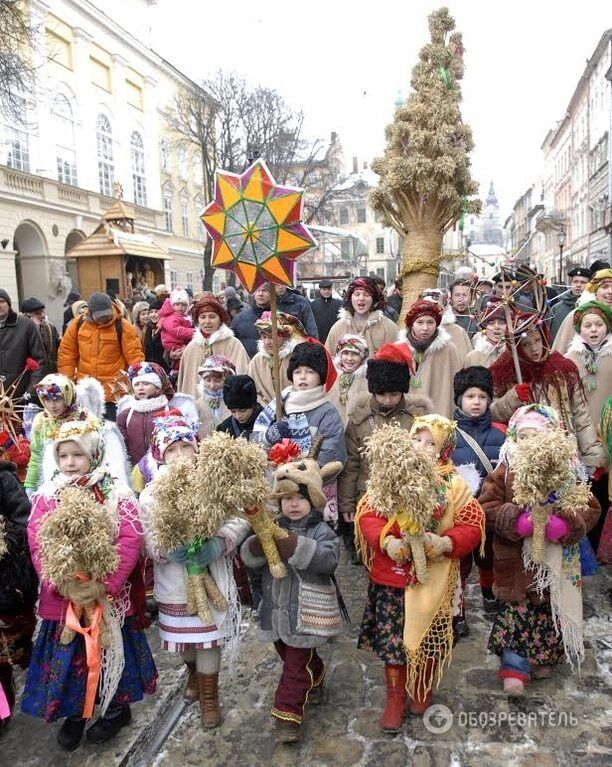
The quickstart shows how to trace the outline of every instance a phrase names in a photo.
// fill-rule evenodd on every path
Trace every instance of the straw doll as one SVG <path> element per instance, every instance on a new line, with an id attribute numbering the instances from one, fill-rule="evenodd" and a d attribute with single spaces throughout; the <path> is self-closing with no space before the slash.
<path id="1" fill-rule="evenodd" d="M 99 699 L 101 717 L 87 730 L 87 740 L 96 743 L 106 742 L 131 720 L 130 703 L 155 690 L 157 672 L 142 628 L 141 613 L 144 606 L 144 587 L 140 563 L 142 532 L 137 504 L 130 490 L 120 485 L 106 472 L 100 424 L 92 418 L 82 421 L 67 421 L 60 426 L 54 441 L 54 450 L 59 472 L 34 495 L 28 529 L 28 538 L 33 563 L 42 581 L 38 611 L 42 621 L 28 672 L 22 706 L 25 712 L 49 722 L 65 717 L 57 736 L 58 744 L 69 752 L 78 746 L 87 720 L 93 716 L 95 701 Z"/>
<path id="2" fill-rule="evenodd" d="M 578 461 L 574 445 L 564 432 L 557 412 L 550 407 L 533 404 L 518 409 L 510 420 L 498 467 L 485 479 L 480 497 L 487 519 L 487 528 L 494 536 L 494 591 L 501 603 L 489 640 L 489 649 L 499 656 L 501 661 L 499 673 L 506 695 L 523 696 L 525 686 L 530 680 L 550 677 L 553 666 L 560 662 L 564 654 L 571 664 L 580 664 L 584 656 L 582 633 L 581 563 L 578 543 L 594 523 L 599 513 L 599 505 L 581 480 L 586 476 Z"/>
<path id="3" fill-rule="evenodd" d="M 409 694 L 411 713 L 422 714 L 431 703 L 431 690 L 435 680 L 440 681 L 445 665 L 449 662 L 453 643 L 452 618 L 458 607 L 460 593 L 459 558 L 474 549 L 483 539 L 484 515 L 465 482 L 455 471 L 450 456 L 455 445 L 454 423 L 441 416 L 431 415 L 416 418 L 409 432 L 395 426 L 382 426 L 367 441 L 367 453 L 371 468 L 366 492 L 358 507 L 355 523 L 356 544 L 369 571 L 368 601 L 362 623 L 358 646 L 375 652 L 385 663 L 387 701 L 379 724 L 384 731 L 395 732 L 400 729 Z"/>

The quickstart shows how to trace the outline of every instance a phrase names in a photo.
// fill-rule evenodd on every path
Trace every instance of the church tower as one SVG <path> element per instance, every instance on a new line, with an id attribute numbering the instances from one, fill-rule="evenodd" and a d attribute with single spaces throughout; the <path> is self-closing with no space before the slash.
<path id="1" fill-rule="evenodd" d="M 489 244 L 502 245 L 503 240 L 499 212 L 499 204 L 495 194 L 493 181 L 491 181 L 488 194 L 480 215 L 482 229 L 481 242 Z"/>

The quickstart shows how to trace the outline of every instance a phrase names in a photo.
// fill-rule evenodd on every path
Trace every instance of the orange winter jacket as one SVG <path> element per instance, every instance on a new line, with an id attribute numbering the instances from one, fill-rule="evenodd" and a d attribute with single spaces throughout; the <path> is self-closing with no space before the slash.
<path id="1" fill-rule="evenodd" d="M 76 381 L 86 376 L 93 376 L 104 385 L 106 401 L 113 401 L 112 384 L 122 370 L 126 370 L 130 365 L 145 360 L 141 342 L 134 327 L 126 320 L 121 318 L 121 313 L 117 307 L 113 305 L 113 316 L 111 321 L 104 325 L 95 324 L 86 312 L 81 323 L 77 318 L 69 324 L 62 338 L 58 352 L 58 372 Z M 116 324 L 117 320 L 121 320 L 121 347 Z"/>

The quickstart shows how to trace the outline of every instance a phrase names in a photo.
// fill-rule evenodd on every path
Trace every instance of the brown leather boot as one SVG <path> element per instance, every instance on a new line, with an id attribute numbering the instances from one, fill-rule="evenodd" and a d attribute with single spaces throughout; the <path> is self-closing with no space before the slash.
<path id="1" fill-rule="evenodd" d="M 221 713 L 219 708 L 218 691 L 218 673 L 205 674 L 197 672 L 199 691 L 199 695 L 202 725 L 204 729 L 212 729 L 221 725 Z"/>
<path id="2" fill-rule="evenodd" d="M 404 716 L 407 698 L 406 687 L 406 665 L 395 665 L 385 664 L 385 670 L 386 692 L 386 705 L 379 722 L 380 727 L 383 731 L 393 733 L 400 730 Z"/>
<path id="3" fill-rule="evenodd" d="M 192 703 L 199 700 L 199 686 L 195 662 L 189 662 L 185 661 L 188 671 L 187 678 L 183 692 L 183 699 L 189 703 Z"/>

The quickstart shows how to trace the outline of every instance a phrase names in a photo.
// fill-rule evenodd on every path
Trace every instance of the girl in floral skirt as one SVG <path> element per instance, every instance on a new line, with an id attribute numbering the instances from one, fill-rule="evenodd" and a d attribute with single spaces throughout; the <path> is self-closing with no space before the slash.
<path id="1" fill-rule="evenodd" d="M 105 678 L 104 663 L 97 695 L 103 698 L 102 715 L 87 731 L 87 739 L 95 744 L 107 741 L 131 720 L 130 704 L 155 691 L 157 672 L 143 629 L 144 587 L 141 563 L 142 533 L 137 502 L 130 490 L 117 484 L 104 468 L 104 449 L 98 420 L 89 418 L 81 421 L 67 421 L 61 425 L 54 440 L 54 453 L 59 472 L 33 496 L 31 516 L 28 525 L 28 540 L 33 563 L 40 577 L 43 562 L 38 534 L 45 518 L 60 509 L 59 496 L 61 491 L 68 488 L 85 489 L 107 511 L 116 529 L 114 544 L 118 557 L 118 567 L 101 580 L 72 581 L 60 592 L 49 582 L 42 579 L 38 611 L 42 622 L 35 644 L 26 682 L 22 706 L 22 711 L 50 722 L 65 719 L 57 735 L 57 743 L 66 750 L 74 750 L 80 742 L 87 720 L 83 717 L 88 683 L 88 665 L 84 639 L 79 632 L 66 644 L 60 641 L 71 603 L 84 607 L 109 602 L 120 623 L 122 662 L 113 669 L 112 684 Z"/>
<path id="2" fill-rule="evenodd" d="M 591 494 L 588 509 L 565 515 L 556 506 L 545 528 L 546 542 L 563 546 L 558 574 L 551 570 L 554 595 L 551 601 L 551 591 L 536 588 L 537 575 L 534 567 L 525 565 L 524 541 L 532 537 L 534 531 L 531 512 L 515 503 L 513 491 L 514 479 L 513 467 L 519 443 L 542 431 L 562 426 L 557 412 L 548 406 L 533 404 L 519 408 L 510 419 L 506 438 L 496 470 L 485 479 L 479 499 L 485 511 L 488 535 L 493 535 L 494 565 L 494 593 L 502 603 L 489 639 L 489 649 L 501 658 L 499 676 L 503 679 L 504 692 L 511 697 L 523 695 L 525 686 L 530 680 L 550 677 L 554 666 L 566 655 L 570 661 L 580 662 L 583 655 L 580 551 L 577 545 L 599 516 L 599 504 Z"/>

